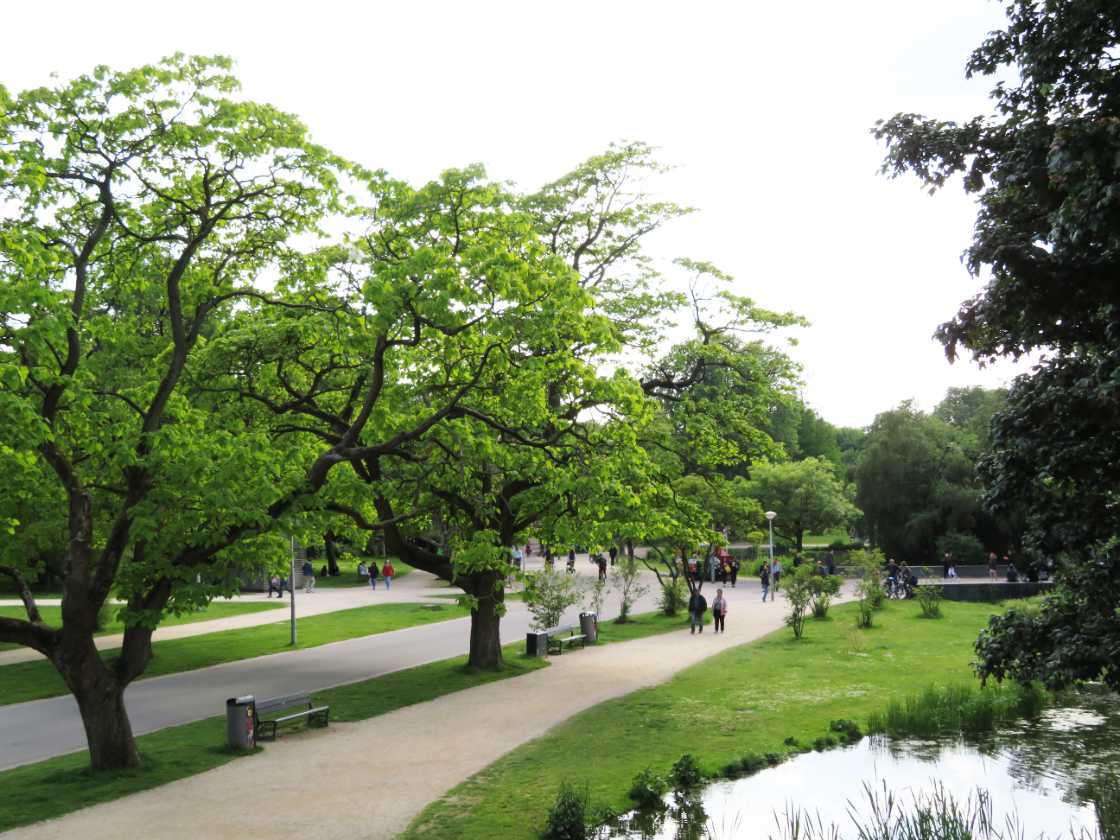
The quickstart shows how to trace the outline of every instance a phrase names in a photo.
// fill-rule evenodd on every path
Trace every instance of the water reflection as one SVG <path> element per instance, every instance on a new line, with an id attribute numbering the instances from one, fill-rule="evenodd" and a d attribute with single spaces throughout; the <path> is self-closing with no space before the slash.
<path id="1" fill-rule="evenodd" d="M 624 840 L 765 840 L 780 836 L 776 815 L 787 811 L 804 810 L 823 823 L 841 825 L 841 835 L 853 825 L 848 811 L 860 811 L 865 798 L 864 784 L 882 790 L 884 783 L 902 802 L 930 792 L 937 784 L 961 803 L 981 789 L 989 792 L 997 825 L 1013 815 L 1031 836 L 1066 837 L 1084 830 L 1094 832 L 1097 824 L 1090 798 L 1094 778 L 1120 772 L 1120 714 L 1114 693 L 1092 688 L 1062 698 L 1064 706 L 976 741 L 866 739 L 855 746 L 804 755 L 744 779 L 715 783 L 694 794 L 674 793 L 655 812 L 627 814 L 600 836 Z"/>

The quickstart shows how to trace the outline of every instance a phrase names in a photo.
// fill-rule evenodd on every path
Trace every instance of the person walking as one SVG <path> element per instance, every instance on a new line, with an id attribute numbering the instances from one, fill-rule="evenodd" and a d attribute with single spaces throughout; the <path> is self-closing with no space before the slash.
<path id="1" fill-rule="evenodd" d="M 732 588 L 735 588 L 737 583 L 737 579 L 741 566 L 740 560 L 736 557 L 733 556 L 731 560 L 731 584 Z"/>
<path id="2" fill-rule="evenodd" d="M 781 558 L 775 557 L 770 568 L 770 574 L 772 590 L 775 594 L 780 587 L 780 579 L 782 571 Z"/>
<path id="3" fill-rule="evenodd" d="M 575 569 L 576 555 L 574 548 L 569 550 L 566 567 L 566 573 L 574 573 Z"/>
<path id="4" fill-rule="evenodd" d="M 698 627 L 701 634 L 703 631 L 704 615 L 708 607 L 706 600 L 697 588 L 690 597 L 689 602 L 690 626 L 691 633 L 695 634 Z"/>
<path id="5" fill-rule="evenodd" d="M 998 562 L 996 552 L 990 552 L 988 559 L 988 576 L 990 580 L 994 581 L 998 580 Z"/>
<path id="6" fill-rule="evenodd" d="M 305 560 L 302 565 L 301 570 L 304 577 L 304 591 L 309 594 L 314 592 L 315 580 L 314 569 L 310 560 Z"/>
<path id="7" fill-rule="evenodd" d="M 376 586 L 378 578 L 378 568 L 376 562 L 371 562 L 369 569 L 369 581 L 371 588 L 371 590 L 376 591 Z"/>
<path id="8" fill-rule="evenodd" d="M 392 579 L 395 575 L 395 570 L 392 563 L 391 558 L 386 558 L 386 561 L 383 565 L 381 571 L 382 577 L 384 578 L 385 586 L 387 590 L 391 588 Z"/>
<path id="9" fill-rule="evenodd" d="M 728 610 L 728 605 L 723 593 L 723 589 L 717 589 L 716 596 L 712 603 L 712 607 L 714 622 L 714 632 L 717 633 L 725 632 L 725 617 Z"/>
<path id="10" fill-rule="evenodd" d="M 600 553 L 596 555 L 596 561 L 598 569 L 598 580 L 604 583 L 607 579 L 607 558 Z"/>
<path id="11" fill-rule="evenodd" d="M 763 562 L 760 572 L 760 579 L 762 591 L 762 601 L 765 602 L 770 589 L 771 577 L 770 567 L 769 563 Z"/>

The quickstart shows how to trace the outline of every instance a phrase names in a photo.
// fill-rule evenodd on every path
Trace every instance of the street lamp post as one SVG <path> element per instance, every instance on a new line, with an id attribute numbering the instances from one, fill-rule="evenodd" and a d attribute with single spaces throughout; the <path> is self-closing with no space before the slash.
<path id="1" fill-rule="evenodd" d="M 296 548 L 296 541 L 294 535 L 291 538 L 291 555 L 289 577 L 290 601 L 290 631 L 291 639 L 290 643 L 294 648 L 297 644 L 297 635 L 295 593 Z"/>
<path id="2" fill-rule="evenodd" d="M 769 556 L 771 567 L 773 566 L 774 557 L 773 534 L 773 521 L 777 515 L 775 511 L 768 511 L 764 513 L 768 521 L 769 529 Z"/>

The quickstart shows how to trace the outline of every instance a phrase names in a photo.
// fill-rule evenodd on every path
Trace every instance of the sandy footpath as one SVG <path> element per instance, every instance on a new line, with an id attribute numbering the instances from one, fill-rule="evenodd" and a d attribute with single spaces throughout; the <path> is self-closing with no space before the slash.
<path id="1" fill-rule="evenodd" d="M 680 670 L 718 652 L 759 637 L 782 626 L 785 600 L 761 604 L 756 583 L 728 591 L 730 608 L 727 634 L 677 632 L 552 657 L 552 666 L 523 676 L 462 691 L 361 722 L 332 724 L 329 729 L 290 735 L 266 746 L 262 753 L 159 788 L 1 835 L 7 840 L 18 838 L 118 838 L 122 837 L 195 838 L 391 838 L 401 831 L 429 803 L 509 751 L 592 705 L 665 681 Z"/>

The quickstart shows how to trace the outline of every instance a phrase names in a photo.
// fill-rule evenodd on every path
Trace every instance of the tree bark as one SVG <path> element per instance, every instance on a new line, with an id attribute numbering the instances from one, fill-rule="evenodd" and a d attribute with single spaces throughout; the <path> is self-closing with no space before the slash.
<path id="1" fill-rule="evenodd" d="M 337 549 L 333 533 L 326 533 L 324 537 L 326 559 L 328 563 L 328 574 L 333 577 L 341 575 L 338 563 Z"/>
<path id="2" fill-rule="evenodd" d="M 139 765 L 139 757 L 123 698 L 124 689 L 127 684 L 101 659 L 91 637 L 85 633 L 64 638 L 54 658 L 54 664 L 70 689 L 78 705 L 87 738 L 91 770 L 96 771 L 125 769 Z"/>
<path id="3" fill-rule="evenodd" d="M 504 664 L 501 647 L 499 606 L 504 600 L 504 587 L 496 588 L 501 579 L 500 575 L 494 571 L 472 575 L 471 594 L 478 598 L 478 605 L 471 613 L 470 645 L 467 666 L 481 670 L 499 670 Z"/>
<path id="4" fill-rule="evenodd" d="M 115 682 L 110 685 L 96 685 L 87 692 L 76 695 L 87 738 L 92 771 L 115 770 L 134 767 L 139 764 L 139 756 L 123 698 L 123 689 L 116 686 Z"/>

